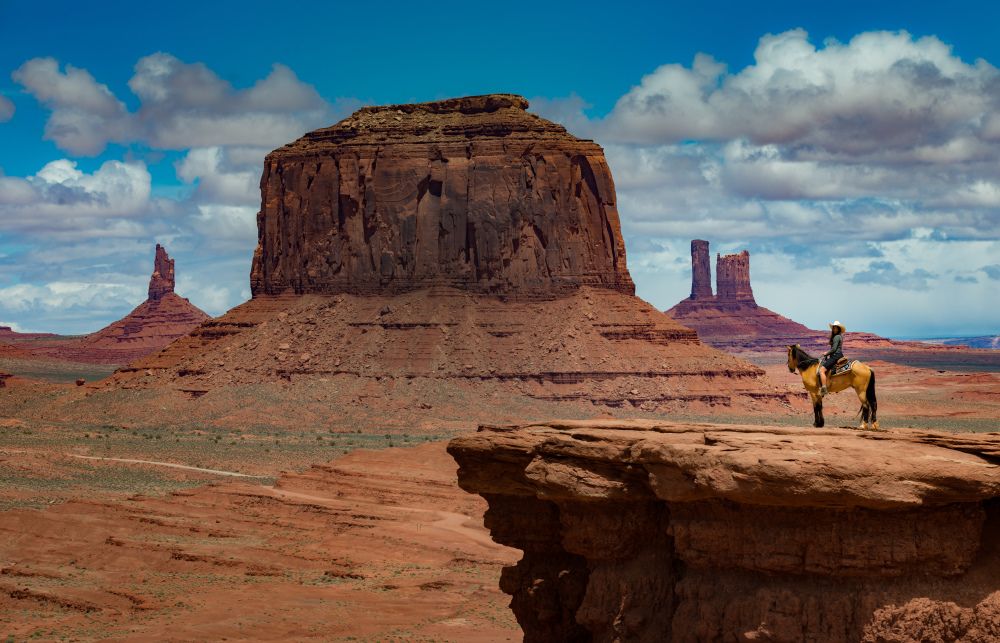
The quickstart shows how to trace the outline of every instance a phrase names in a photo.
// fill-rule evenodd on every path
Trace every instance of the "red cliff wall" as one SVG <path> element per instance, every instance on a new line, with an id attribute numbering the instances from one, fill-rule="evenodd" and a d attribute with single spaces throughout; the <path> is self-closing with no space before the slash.
<path id="1" fill-rule="evenodd" d="M 499 580 L 528 641 L 756 641 L 813 643 L 932 641 L 988 642 L 1000 639 L 1000 436 L 981 434 L 938 434 L 916 431 L 874 434 L 752 426 L 592 420 L 490 428 L 452 440 L 448 450 L 459 463 L 459 486 L 488 500 L 485 522 L 495 541 L 524 551 L 520 563 L 504 569 Z"/>
<path id="2" fill-rule="evenodd" d="M 489 95 L 418 104 L 364 108 L 334 126 L 313 132 L 267 156 L 261 182 L 262 208 L 259 217 L 259 239 L 251 274 L 252 294 L 307 293 L 387 294 L 432 286 L 450 286 L 476 292 L 543 296 L 587 285 L 634 293 L 634 287 L 626 266 L 613 181 L 600 146 L 571 136 L 560 126 L 526 112 L 527 101 L 516 95 Z"/>
<path id="3" fill-rule="evenodd" d="M 750 283 L 749 252 L 745 250 L 740 253 L 722 256 L 717 254 L 716 273 L 717 286 L 716 290 L 718 299 L 723 302 L 730 302 L 755 303 Z"/>

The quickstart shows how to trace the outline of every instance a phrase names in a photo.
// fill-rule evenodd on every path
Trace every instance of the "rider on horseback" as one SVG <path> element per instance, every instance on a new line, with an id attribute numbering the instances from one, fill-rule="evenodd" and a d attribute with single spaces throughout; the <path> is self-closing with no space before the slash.
<path id="1" fill-rule="evenodd" d="M 842 350 L 844 327 L 839 321 L 835 321 L 830 324 L 831 332 L 829 341 L 830 349 L 821 357 L 819 370 L 821 383 L 820 393 L 825 396 L 828 392 L 827 385 L 827 371 L 832 368 L 843 355 Z"/>

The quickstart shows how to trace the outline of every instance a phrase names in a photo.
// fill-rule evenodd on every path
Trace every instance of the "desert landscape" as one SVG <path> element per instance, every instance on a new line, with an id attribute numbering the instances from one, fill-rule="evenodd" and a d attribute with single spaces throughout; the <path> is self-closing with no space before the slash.
<path id="1" fill-rule="evenodd" d="M 618 222 L 614 184 L 600 148 L 527 111 L 521 96 L 493 95 L 368 109 L 273 152 L 265 161 L 258 247 L 249 273 L 253 299 L 213 319 L 174 294 L 174 261 L 157 245 L 147 303 L 102 331 L 80 338 L 5 332 L 0 511 L 0 622 L 14 639 L 577 640 L 716 640 L 755 633 L 770 640 L 904 640 L 906 636 L 960 632 L 968 640 L 988 640 L 998 632 L 995 536 L 1000 488 L 1000 353 L 849 335 L 853 354 L 863 354 L 877 372 L 883 433 L 856 432 L 857 401 L 844 394 L 828 400 L 832 429 L 807 429 L 809 404 L 797 375 L 788 372 L 784 349 L 790 342 L 817 349 L 825 337 L 754 303 L 747 253 L 720 258 L 718 296 L 708 282 L 708 242 L 692 241 L 692 295 L 665 314 L 634 296 Z M 798 568 L 804 537 L 823 547 Z M 920 469 L 924 457 L 967 469 Z M 728 574 L 723 591 L 703 585 L 718 572 Z M 971 540 L 959 548 L 946 537 L 956 527 Z M 788 535 L 767 535 L 767 523 L 787 525 Z M 926 569 L 948 582 L 905 576 Z M 823 544 L 826 529 L 851 542 Z M 885 535 L 863 521 L 884 521 L 892 514 Z M 892 461 L 880 482 L 866 481 Z M 650 467 L 648 489 L 637 466 Z"/>
<path id="2" fill-rule="evenodd" d="M 378 28 L 354 7 L 317 7 L 306 21 L 251 2 L 237 19 L 211 3 L 196 9 L 225 27 L 200 31 L 175 8 L 113 33 L 117 18 L 77 16 L 68 5 L 51 18 L 67 35 L 83 24 L 138 59 L 127 81 L 103 53 L 83 68 L 56 59 L 1 53 L 0 129 L 0 229 L 0 636 L 9 641 L 465 641 L 990 643 L 1000 641 L 1000 393 L 997 135 L 996 69 L 930 34 L 837 27 L 852 40 L 810 39 L 804 28 L 770 29 L 807 10 L 733 8 L 732 30 L 758 42 L 752 53 L 738 39 L 701 36 L 735 56 L 731 69 L 694 41 L 705 19 L 656 9 L 654 20 L 561 8 L 567 24 L 545 42 L 524 36 L 525 17 L 465 6 L 461 29 L 426 8 L 385 7 Z M 845 319 L 844 353 L 874 373 L 861 388 L 810 397 L 796 350 L 821 358 L 833 339 Z M 30 33 L 42 14 L 0 4 L 0 32 L 14 53 L 37 50 Z M 693 61 L 634 67 L 628 59 L 666 55 L 666 32 Z M 171 35 L 191 33 L 192 47 L 221 70 L 168 53 Z M 445 64 L 446 36 L 474 24 L 480 33 Z M 627 77 L 592 105 L 573 88 L 590 78 L 607 88 Z M 322 92 L 272 56 L 278 49 L 322 84 Z M 537 25 L 555 25 L 551 8 L 538 6 Z M 509 70 L 540 83 L 522 91 Z M 413 36 L 427 23 L 441 41 Z"/>

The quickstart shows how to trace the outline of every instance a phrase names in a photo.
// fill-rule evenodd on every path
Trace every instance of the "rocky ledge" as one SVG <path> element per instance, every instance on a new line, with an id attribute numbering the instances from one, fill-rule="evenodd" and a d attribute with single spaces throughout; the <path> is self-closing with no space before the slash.
<path id="1" fill-rule="evenodd" d="M 1000 434 L 946 434 L 910 431 L 863 433 L 754 426 L 595 420 L 481 428 L 478 433 L 453 439 L 448 450 L 458 462 L 460 487 L 489 501 L 485 522 L 497 542 L 524 550 L 520 563 L 503 571 L 500 581 L 528 641 L 829 641 L 1000 641 Z"/>

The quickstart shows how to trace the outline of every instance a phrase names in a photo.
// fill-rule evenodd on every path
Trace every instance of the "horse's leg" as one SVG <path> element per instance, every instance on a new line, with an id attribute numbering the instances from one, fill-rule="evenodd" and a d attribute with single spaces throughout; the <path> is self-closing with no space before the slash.
<path id="1" fill-rule="evenodd" d="M 867 379 L 866 377 L 864 386 L 859 386 L 857 373 L 852 373 L 852 380 L 853 378 L 852 386 L 856 392 L 861 403 L 861 408 L 860 412 L 862 421 L 859 427 L 860 430 L 867 430 L 870 414 L 870 407 L 865 393 L 865 389 L 867 385 Z"/>
<path id="2" fill-rule="evenodd" d="M 866 399 L 869 405 L 870 411 L 870 425 L 873 430 L 877 431 L 879 430 L 877 418 L 877 397 L 875 393 L 875 375 L 874 370 L 870 370 L 869 381 L 866 390 Z"/>
<path id="3" fill-rule="evenodd" d="M 821 428 L 823 427 L 825 423 L 822 410 L 822 396 L 818 394 L 814 394 L 810 394 L 812 400 L 814 413 L 814 427 Z"/>

